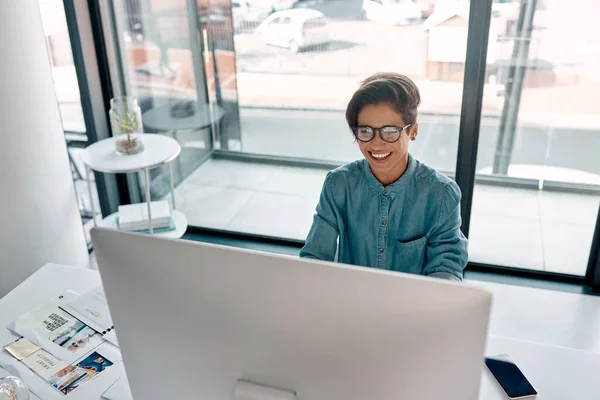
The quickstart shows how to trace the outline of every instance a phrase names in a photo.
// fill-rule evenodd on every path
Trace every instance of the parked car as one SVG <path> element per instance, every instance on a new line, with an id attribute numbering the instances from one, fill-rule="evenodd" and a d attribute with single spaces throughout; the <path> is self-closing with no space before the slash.
<path id="1" fill-rule="evenodd" d="M 364 0 L 362 7 L 362 14 L 366 19 L 377 22 L 399 25 L 405 25 L 422 18 L 422 11 L 412 0 Z"/>
<path id="2" fill-rule="evenodd" d="M 258 27 L 256 31 L 263 41 L 268 44 L 288 48 L 295 53 L 313 46 L 320 45 L 326 45 L 329 41 L 329 35 L 327 23 L 324 14 L 319 11 L 311 9 L 294 9 L 273 13 Z"/>
<path id="3" fill-rule="evenodd" d="M 271 8 L 259 5 L 255 2 L 252 3 L 245 0 L 232 0 L 232 12 L 234 28 L 236 30 L 254 25 L 256 26 L 267 18 L 272 12 Z"/>

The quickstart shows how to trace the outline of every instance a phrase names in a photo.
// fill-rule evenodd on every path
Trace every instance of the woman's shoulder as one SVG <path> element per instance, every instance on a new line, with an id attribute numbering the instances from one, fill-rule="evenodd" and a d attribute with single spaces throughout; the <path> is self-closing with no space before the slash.
<path id="1" fill-rule="evenodd" d="M 435 190 L 436 189 L 449 192 L 452 196 L 460 197 L 460 190 L 455 181 L 443 173 L 415 159 L 416 166 L 415 171 L 415 177 L 420 185 L 424 184 Z"/>
<path id="2" fill-rule="evenodd" d="M 327 173 L 327 177 L 325 178 L 325 182 L 329 189 L 338 190 L 354 186 L 360 183 L 364 176 L 363 163 L 364 160 L 357 160 L 337 168 Z"/>
<path id="3" fill-rule="evenodd" d="M 364 173 L 363 166 L 364 160 L 359 160 L 352 162 L 336 168 L 328 173 L 326 179 L 331 185 L 349 184 L 353 183 L 361 179 Z"/>

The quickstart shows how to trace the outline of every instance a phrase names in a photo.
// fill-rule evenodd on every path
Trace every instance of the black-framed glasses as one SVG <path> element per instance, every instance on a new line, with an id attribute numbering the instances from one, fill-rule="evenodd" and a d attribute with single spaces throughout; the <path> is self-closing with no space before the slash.
<path id="1" fill-rule="evenodd" d="M 380 128 L 375 128 L 368 126 L 357 126 L 352 129 L 355 136 L 359 141 L 363 142 L 367 142 L 372 141 L 374 137 L 376 132 L 378 132 L 382 140 L 389 143 L 393 143 L 399 140 L 402 132 L 413 124 L 408 124 L 403 127 L 391 126 L 384 126 Z"/>

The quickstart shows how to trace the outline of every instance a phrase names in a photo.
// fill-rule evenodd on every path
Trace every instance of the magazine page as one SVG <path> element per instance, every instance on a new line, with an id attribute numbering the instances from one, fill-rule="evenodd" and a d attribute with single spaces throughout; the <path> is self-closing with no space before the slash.
<path id="1" fill-rule="evenodd" d="M 92 358 L 91 363 L 96 363 L 94 369 L 100 372 L 83 376 L 86 371 L 79 370 L 79 375 L 76 371 L 78 361 L 72 364 L 63 363 L 47 352 L 36 355 L 37 359 L 47 366 L 44 370 L 49 372 L 43 374 L 44 378 L 29 367 L 14 357 L 7 351 L 0 351 L 0 366 L 12 375 L 19 376 L 33 393 L 41 399 L 48 400 L 84 400 L 97 399 L 120 378 L 125 376 L 125 371 L 118 349 L 107 342 L 99 348 L 92 351 L 109 361 L 101 362 L 96 355 L 88 354 L 82 360 L 88 357 Z M 62 369 L 50 371 L 54 365 L 66 365 Z M 78 366 L 84 368 L 90 365 L 90 359 Z M 53 383 L 49 382 L 52 378 Z M 108 366 L 109 362 L 113 364 Z"/>
<path id="2" fill-rule="evenodd" d="M 69 291 L 58 297 L 50 300 L 37 308 L 21 316 L 7 326 L 7 328 L 24 337 L 59 359 L 69 364 L 80 358 L 104 342 L 104 338 L 93 329 L 61 309 L 60 306 L 75 298 L 77 294 Z"/>
<path id="3" fill-rule="evenodd" d="M 112 320 L 104 291 L 101 285 L 92 290 L 77 297 L 61 306 L 61 308 L 104 336 L 105 339 L 118 346 Z"/>
<path id="4" fill-rule="evenodd" d="M 67 395 L 76 390 L 77 390 L 112 366 L 121 361 L 120 353 L 111 345 L 106 343 L 81 359 L 56 371 L 46 379 L 54 388 L 63 394 Z"/>
<path id="5" fill-rule="evenodd" d="M 118 348 L 106 342 L 80 359 L 70 364 L 63 361 L 42 349 L 37 350 L 32 354 L 24 358 L 21 362 L 56 391 L 62 395 L 67 395 L 81 388 L 108 369 L 121 362 L 121 356 Z M 21 349 L 26 347 L 34 349 L 27 339 L 23 338 L 16 342 L 5 347 L 8 352 L 12 354 L 16 348 Z"/>

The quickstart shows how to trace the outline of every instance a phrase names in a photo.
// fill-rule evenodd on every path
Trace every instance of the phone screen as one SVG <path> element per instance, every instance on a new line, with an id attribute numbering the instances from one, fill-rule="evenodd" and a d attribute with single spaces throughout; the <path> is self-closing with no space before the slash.
<path id="1" fill-rule="evenodd" d="M 506 393 L 511 398 L 518 398 L 522 397 L 533 396 L 538 393 L 512 360 L 507 354 L 504 354 L 485 358 L 486 365 L 492 374 Z"/>

